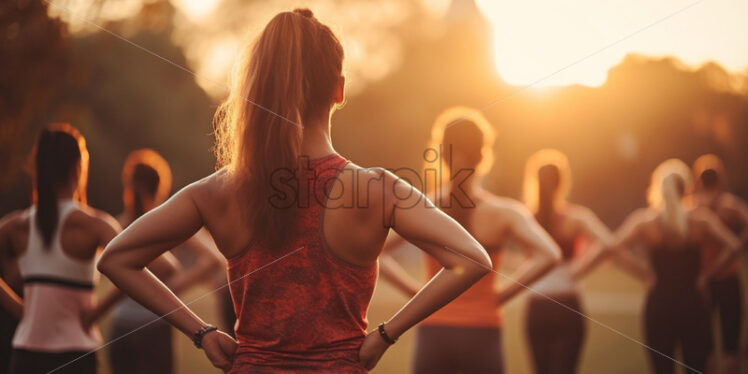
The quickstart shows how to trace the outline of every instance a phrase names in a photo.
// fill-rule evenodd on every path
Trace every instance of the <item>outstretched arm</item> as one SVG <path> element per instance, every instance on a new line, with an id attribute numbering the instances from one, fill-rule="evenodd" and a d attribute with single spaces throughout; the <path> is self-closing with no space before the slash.
<path id="1" fill-rule="evenodd" d="M 166 251 L 185 241 L 194 235 L 204 224 L 191 195 L 194 184 L 183 189 L 157 208 L 145 214 L 126 229 L 107 246 L 98 265 L 100 271 L 108 276 L 121 290 L 156 314 L 161 316 L 189 337 L 208 325 L 188 308 L 181 300 L 147 269 L 146 265 Z M 232 338 L 222 332 L 210 332 L 203 337 L 202 345 L 206 354 L 214 366 L 227 370 L 231 367 L 231 358 L 237 345 Z"/>
<path id="2" fill-rule="evenodd" d="M 546 274 L 557 264 L 561 257 L 561 253 L 559 247 L 543 228 L 539 225 L 526 209 L 517 207 L 514 211 L 510 211 L 507 215 L 509 220 L 512 234 L 527 256 L 520 266 L 508 276 L 509 280 L 508 285 L 499 292 L 498 303 L 504 304 Z"/>

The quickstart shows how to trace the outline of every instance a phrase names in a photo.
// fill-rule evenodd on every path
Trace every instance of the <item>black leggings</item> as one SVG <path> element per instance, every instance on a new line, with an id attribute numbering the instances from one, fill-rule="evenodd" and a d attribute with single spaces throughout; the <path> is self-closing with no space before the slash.
<path id="1" fill-rule="evenodd" d="M 738 276 L 733 276 L 723 279 L 716 280 L 710 283 L 710 305 L 712 309 L 716 309 L 719 314 L 720 326 L 722 342 L 722 350 L 728 354 L 737 354 L 739 350 L 739 342 L 740 340 L 742 312 L 743 306 L 741 284 Z"/>
<path id="2" fill-rule="evenodd" d="M 128 374 L 132 373 L 145 374 L 170 374 L 173 370 L 172 334 L 170 324 L 162 320 L 153 323 L 136 331 L 135 330 L 142 326 L 122 321 L 115 321 L 112 326 L 112 339 L 122 338 L 111 344 L 109 348 L 109 359 L 113 374 Z"/>
<path id="3" fill-rule="evenodd" d="M 570 293 L 552 297 L 556 302 L 540 297 L 532 297 L 529 302 L 526 325 L 535 371 L 539 374 L 553 373 L 558 374 L 570 374 L 575 372 L 577 368 L 581 351 L 585 338 L 586 325 L 583 316 L 573 311 L 580 312 L 580 303 L 577 293 Z"/>
<path id="4" fill-rule="evenodd" d="M 19 349 L 13 349 L 11 354 L 9 374 L 46 374 L 53 371 L 56 374 L 95 374 L 97 370 L 96 355 L 93 353 L 86 355 L 89 352 L 81 351 L 75 351 L 56 353 L 39 352 Z"/>
<path id="5" fill-rule="evenodd" d="M 670 292 L 659 292 L 655 291 L 648 294 L 645 310 L 645 332 L 647 343 L 652 350 L 648 351 L 655 373 L 660 374 L 674 374 L 676 364 L 673 360 L 677 346 L 681 346 L 683 363 L 689 368 L 683 368 L 687 373 L 696 372 L 705 372 L 707 360 L 712 344 L 712 339 L 709 315 L 706 306 L 701 297 L 694 291 L 686 295 L 677 295 Z"/>
<path id="6" fill-rule="evenodd" d="M 416 349 L 413 373 L 418 374 L 453 374 L 457 373 L 470 374 L 503 374 L 503 356 L 501 338 L 501 329 L 493 327 L 463 327 L 441 326 L 422 326 L 417 329 L 417 336 Z"/>

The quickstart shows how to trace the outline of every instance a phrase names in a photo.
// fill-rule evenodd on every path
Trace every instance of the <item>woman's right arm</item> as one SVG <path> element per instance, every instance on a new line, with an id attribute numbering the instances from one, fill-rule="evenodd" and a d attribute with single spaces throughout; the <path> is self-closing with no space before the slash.
<path id="1" fill-rule="evenodd" d="M 427 197 L 409 185 L 397 179 L 394 175 L 386 173 L 385 194 L 393 194 L 385 201 L 395 201 L 391 205 L 385 207 L 389 214 L 391 227 L 401 236 L 436 259 L 444 267 L 424 287 L 385 323 L 385 333 L 395 340 L 406 331 L 457 297 L 492 269 L 492 264 L 488 255 L 481 245 L 458 223 L 433 205 Z M 378 332 L 369 333 L 362 346 L 360 352 L 361 363 L 368 369 L 373 368 L 388 346 Z"/>
<path id="2" fill-rule="evenodd" d="M 209 326 L 193 312 L 163 283 L 144 267 L 168 250 L 182 243 L 194 235 L 203 225 L 202 218 L 193 199 L 192 192 L 202 182 L 196 182 L 178 192 L 165 203 L 143 215 L 108 244 L 98 265 L 99 270 L 108 276 L 117 287 L 156 314 L 161 316 L 189 337 Z M 202 347 L 213 365 L 226 371 L 231 367 L 231 359 L 237 344 L 229 335 L 215 331 L 205 334 L 202 340 Z"/>

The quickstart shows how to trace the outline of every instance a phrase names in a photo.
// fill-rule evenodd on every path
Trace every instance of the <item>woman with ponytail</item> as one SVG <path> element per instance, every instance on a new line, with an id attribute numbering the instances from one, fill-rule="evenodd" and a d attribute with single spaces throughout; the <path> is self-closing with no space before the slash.
<path id="1" fill-rule="evenodd" d="M 128 297 L 116 305 L 113 309 L 111 327 L 113 343 L 109 347 L 109 358 L 113 374 L 137 373 L 142 374 L 168 374 L 173 372 L 172 334 L 170 325 L 136 302 Z M 127 156 L 122 172 L 124 210 L 118 217 L 119 223 L 125 228 L 141 216 L 164 202 L 170 194 L 172 183 L 172 174 L 168 163 L 160 154 L 150 149 L 138 149 Z M 202 230 L 181 245 L 162 255 L 155 261 L 149 265 L 149 269 L 161 280 L 166 282 L 171 290 L 177 294 L 200 282 L 209 282 L 220 269 L 223 259 L 213 247 L 211 238 Z M 180 258 L 186 258 L 184 268 L 172 252 Z"/>
<path id="2" fill-rule="evenodd" d="M 577 286 L 577 279 L 597 265 L 608 251 L 613 240 L 613 233 L 590 209 L 567 201 L 571 183 L 571 173 L 567 157 L 560 151 L 553 149 L 543 149 L 532 155 L 526 163 L 524 181 L 524 199 L 537 221 L 551 236 L 561 249 L 562 262 L 534 286 L 528 302 L 526 325 L 528 340 L 536 373 L 574 373 L 577 369 L 585 338 L 586 325 L 583 313 L 582 301 Z"/>
<path id="3" fill-rule="evenodd" d="M 0 287 L 0 300 L 20 321 L 15 333 L 9 372 L 29 374 L 54 372 L 59 373 L 96 373 L 96 357 L 90 352 L 100 345 L 100 333 L 92 324 L 111 304 L 107 301 L 95 305 L 93 294 L 93 287 L 96 279 L 94 258 L 98 251 L 116 235 L 119 226 L 112 216 L 86 206 L 86 187 L 88 164 L 88 154 L 84 139 L 76 129 L 66 124 L 57 124 L 42 130 L 36 143 L 33 159 L 33 205 L 28 209 L 12 213 L 0 221 L 0 249 L 6 257 L 16 258 L 23 281 L 23 299 L 6 287 Z"/>
<path id="4" fill-rule="evenodd" d="M 442 112 L 433 126 L 430 150 L 440 150 L 441 156 L 435 165 L 428 163 L 425 170 L 443 170 L 444 174 L 434 193 L 435 204 L 474 236 L 487 250 L 496 270 L 500 269 L 500 257 L 509 243 L 519 245 L 526 257 L 513 273 L 506 276 L 509 280 L 501 290 L 496 287 L 500 277 L 497 271 L 491 272 L 454 301 L 425 320 L 418 329 L 413 373 L 502 373 L 504 369 L 502 342 L 502 323 L 501 306 L 552 269 L 561 254 L 558 247 L 522 204 L 511 199 L 493 195 L 482 187 L 482 178 L 490 171 L 493 160 L 494 132 L 485 117 L 472 108 L 454 107 Z M 419 293 L 417 285 L 398 264 L 389 259 L 382 263 L 382 275 L 409 295 Z M 428 277 L 435 276 L 441 269 L 439 262 L 432 257 L 425 257 Z M 398 245 L 408 238 L 393 236 L 388 242 L 387 249 Z"/>
<path id="5" fill-rule="evenodd" d="M 571 374 L 576 372 L 584 343 L 586 326 L 579 292 L 572 273 L 572 264 L 582 252 L 591 249 L 587 244 L 597 245 L 608 242 L 612 236 L 608 228 L 588 209 L 568 202 L 567 198 L 570 190 L 571 178 L 568 160 L 564 154 L 554 149 L 543 149 L 532 155 L 526 162 L 524 180 L 524 199 L 537 221 L 551 236 L 561 249 L 563 262 L 532 287 L 536 293 L 529 294 L 526 321 L 526 331 L 535 373 L 542 374 L 555 373 Z"/>
<path id="6" fill-rule="evenodd" d="M 330 116 L 344 98 L 343 48 L 331 29 L 317 20 L 307 8 L 278 14 L 268 23 L 237 69 L 230 95 L 217 114 L 216 149 L 220 170 L 182 189 L 162 205 L 141 216 L 108 245 L 98 266 L 120 289 L 190 337 L 216 367 L 232 373 L 278 372 L 364 373 L 373 368 L 385 351 L 400 335 L 467 289 L 490 269 L 491 262 L 482 246 L 454 221 L 434 207 L 420 192 L 382 169 L 364 169 L 337 155 L 330 141 Z M 205 226 L 228 261 L 228 278 L 237 318 L 236 340 L 200 319 L 143 266 L 170 248 L 189 238 Z M 366 313 L 377 277 L 377 259 L 390 228 L 412 241 L 439 260 L 443 268 L 422 291 L 385 323 L 368 334 Z"/>
<path id="7" fill-rule="evenodd" d="M 740 265 L 737 258 L 730 266 L 715 276 L 708 286 L 710 309 L 719 314 L 719 326 L 721 341 L 721 356 L 719 360 L 722 367 L 721 372 L 717 366 L 717 351 L 711 353 L 709 373 L 720 373 L 735 374 L 740 373 L 742 320 L 745 306 L 743 290 L 740 277 Z M 722 161 L 716 155 L 707 154 L 699 157 L 694 163 L 692 168 L 695 179 L 695 191 L 692 199 L 695 205 L 711 210 L 733 233 L 741 238 L 744 246 L 748 240 L 748 204 L 740 198 L 726 191 L 727 187 L 726 175 Z M 704 246 L 702 259 L 706 265 L 713 263 L 719 257 L 719 248 L 714 246 Z"/>
<path id="8" fill-rule="evenodd" d="M 675 366 L 674 356 L 677 345 L 681 347 L 683 363 L 688 369 L 697 372 L 705 372 L 712 341 L 710 316 L 702 292 L 707 282 L 730 265 L 738 253 L 739 241 L 720 221 L 718 217 L 708 209 L 699 207 L 693 208 L 686 206 L 684 202 L 690 191 L 692 182 L 689 168 L 679 159 L 669 159 L 658 166 L 653 173 L 648 193 L 649 208 L 636 211 L 629 216 L 617 233 L 616 246 L 630 247 L 639 244 L 647 249 L 648 257 L 655 279 L 647 297 L 644 314 L 646 343 L 650 348 L 650 360 L 656 373 L 673 373 Z M 718 259 L 705 268 L 701 262 L 701 251 L 705 244 L 720 247 Z"/>

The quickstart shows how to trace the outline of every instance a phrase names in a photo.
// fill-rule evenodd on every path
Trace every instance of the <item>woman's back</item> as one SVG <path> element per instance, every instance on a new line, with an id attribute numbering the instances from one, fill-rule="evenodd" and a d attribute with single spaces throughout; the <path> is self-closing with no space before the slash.
<path id="1" fill-rule="evenodd" d="M 96 329 L 84 330 L 81 319 L 84 310 L 92 306 L 92 292 L 96 274 L 93 255 L 97 246 L 97 239 L 85 233 L 85 224 L 81 226 L 82 213 L 75 202 L 71 200 L 62 200 L 59 204 L 59 216 L 55 232 L 49 246 L 45 246 L 40 230 L 35 224 L 36 209 L 32 207 L 28 215 L 28 238 L 25 248 L 17 253 L 19 267 L 24 283 L 24 308 L 23 317 L 16 331 L 13 343 L 15 348 L 57 352 L 76 350 L 88 350 L 97 347 L 100 342 L 100 336 Z M 87 257 L 82 257 L 87 251 L 91 254 Z M 92 251 L 89 243 L 94 243 Z"/>
<path id="2" fill-rule="evenodd" d="M 677 234 L 665 225 L 662 215 L 654 211 L 643 212 L 646 216 L 643 223 L 643 232 L 644 244 L 647 248 L 648 257 L 656 278 L 653 291 L 666 291 L 674 295 L 680 295 L 684 292 L 696 292 L 697 279 L 702 269 L 701 260 L 701 247 L 710 241 L 705 214 L 709 214 L 702 207 L 686 211 L 687 228 L 685 233 Z"/>
<path id="3" fill-rule="evenodd" d="M 424 321 L 424 325 L 468 326 L 491 327 L 498 327 L 503 324 L 498 301 L 498 290 L 497 286 L 499 275 L 495 272 L 489 272 L 459 297 Z M 485 196 L 485 198 L 472 197 L 475 207 L 467 210 L 463 227 L 481 243 L 487 251 L 495 268 L 499 268 L 502 249 L 511 236 L 510 225 L 506 217 L 512 203 L 509 199 L 492 196 Z M 425 256 L 427 276 L 432 277 L 441 270 L 442 266 L 436 260 L 429 256 Z M 451 209 L 442 206 L 443 210 L 449 214 Z M 437 205 L 448 197 L 444 197 L 436 201 Z"/>
<path id="4" fill-rule="evenodd" d="M 309 184 L 299 194 L 297 218 L 290 236 L 282 247 L 274 247 L 261 240 L 254 240 L 241 255 L 229 259 L 228 275 L 237 317 L 236 335 L 238 340 L 237 359 L 234 366 L 235 370 L 271 365 L 276 370 L 312 369 L 333 371 L 360 366 L 358 362 L 358 350 L 365 335 L 368 322 L 365 317 L 377 277 L 376 262 L 362 268 L 344 261 L 329 251 L 323 230 L 323 218 L 331 185 L 348 161 L 335 154 L 310 161 L 308 172 L 314 173 L 303 180 Z"/>

